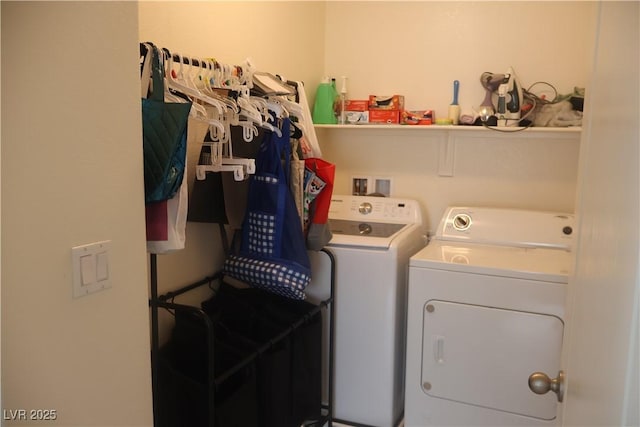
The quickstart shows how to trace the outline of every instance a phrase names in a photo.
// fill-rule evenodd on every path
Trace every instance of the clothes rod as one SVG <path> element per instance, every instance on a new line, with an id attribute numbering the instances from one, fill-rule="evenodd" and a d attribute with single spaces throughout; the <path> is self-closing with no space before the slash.
<path id="1" fill-rule="evenodd" d="M 199 67 L 207 69 L 211 68 L 212 63 L 214 68 L 218 69 L 222 68 L 221 64 L 217 61 L 212 59 L 205 61 L 195 58 L 184 56 L 177 54 L 172 54 L 167 48 L 162 48 L 165 53 L 165 57 L 171 57 L 174 62 L 182 63 L 188 65 Z M 230 65 L 235 71 L 238 77 L 242 76 L 244 72 L 242 66 L 236 65 Z"/>

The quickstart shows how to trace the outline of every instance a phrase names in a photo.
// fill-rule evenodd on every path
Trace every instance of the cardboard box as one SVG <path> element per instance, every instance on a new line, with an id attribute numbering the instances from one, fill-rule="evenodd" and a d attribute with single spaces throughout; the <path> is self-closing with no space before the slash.
<path id="1" fill-rule="evenodd" d="M 404 110 L 404 96 L 400 95 L 385 96 L 369 95 L 369 110 L 397 110 L 399 111 Z"/>
<path id="2" fill-rule="evenodd" d="M 365 124 L 369 123 L 369 111 L 345 111 L 345 124 Z"/>
<path id="3" fill-rule="evenodd" d="M 419 110 L 417 111 L 403 111 L 401 115 L 401 124 L 412 125 L 431 125 L 435 123 L 435 115 L 433 110 Z"/>
<path id="4" fill-rule="evenodd" d="M 369 110 L 369 123 L 400 124 L 400 110 L 393 110 L 379 109 L 377 110 Z"/>
<path id="5" fill-rule="evenodd" d="M 346 100 L 345 103 L 345 111 L 352 111 L 363 112 L 368 111 L 368 108 L 369 104 L 368 100 Z"/>

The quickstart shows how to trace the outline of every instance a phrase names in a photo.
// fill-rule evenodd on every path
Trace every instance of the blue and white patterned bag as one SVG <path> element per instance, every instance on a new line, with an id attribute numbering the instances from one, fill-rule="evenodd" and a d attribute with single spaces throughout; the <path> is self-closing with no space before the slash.
<path id="1" fill-rule="evenodd" d="M 242 240 L 238 254 L 230 255 L 224 263 L 223 272 L 254 287 L 260 288 L 292 299 L 305 299 L 304 291 L 311 279 L 310 263 L 306 250 L 306 245 L 299 215 L 292 195 L 289 188 L 289 177 L 291 150 L 289 138 L 290 126 L 289 119 L 284 119 L 281 127 L 282 137 L 274 133 L 266 134 L 262 142 L 256 160 L 256 173 L 252 175 L 249 187 L 247 204 L 242 231 Z"/>

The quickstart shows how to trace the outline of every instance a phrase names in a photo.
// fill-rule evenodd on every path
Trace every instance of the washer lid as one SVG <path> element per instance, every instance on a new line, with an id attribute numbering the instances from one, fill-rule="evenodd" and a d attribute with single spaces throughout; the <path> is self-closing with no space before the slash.
<path id="1" fill-rule="evenodd" d="M 410 267 L 427 268 L 460 272 L 561 283 L 567 283 L 573 260 L 572 253 L 566 250 L 545 248 L 497 246 L 470 243 L 464 244 L 456 244 L 451 242 L 434 240 L 410 259 Z"/>
<path id="2" fill-rule="evenodd" d="M 397 198 L 343 195 L 334 195 L 331 200 L 329 215 L 329 223 L 333 236 L 329 244 L 333 246 L 347 246 L 387 250 L 391 246 L 393 241 L 405 232 L 422 227 L 422 219 L 420 207 L 416 200 Z"/>
<path id="3" fill-rule="evenodd" d="M 499 245 L 531 247 L 544 247 L 570 249 L 572 244 L 574 233 L 574 219 L 572 214 L 563 213 L 510 209 L 475 207 L 449 207 L 441 220 L 434 239 L 459 242 L 469 242 Z"/>
<path id="4" fill-rule="evenodd" d="M 413 233 L 419 230 L 418 224 L 383 224 L 385 227 L 378 227 L 378 231 L 374 234 L 360 233 L 356 234 L 336 232 L 333 224 L 335 220 L 329 220 L 332 232 L 332 238 L 329 243 L 330 246 L 354 247 L 386 250 L 390 248 L 392 243 L 407 233 Z M 363 223 L 354 222 L 349 226 L 358 229 L 362 227 L 367 228 Z"/>
<path id="5" fill-rule="evenodd" d="M 332 219 L 329 223 L 332 234 L 338 234 L 355 236 L 381 237 L 386 238 L 390 237 L 405 227 L 406 224 L 383 223 L 377 222 L 370 222 L 346 220 L 336 219 Z"/>

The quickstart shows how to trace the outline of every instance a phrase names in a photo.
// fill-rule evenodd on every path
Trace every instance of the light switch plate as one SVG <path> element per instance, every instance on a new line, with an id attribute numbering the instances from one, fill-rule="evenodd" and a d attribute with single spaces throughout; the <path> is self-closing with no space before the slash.
<path id="1" fill-rule="evenodd" d="M 107 289 L 111 287 L 110 275 L 110 255 L 111 241 L 102 241 L 72 248 L 73 297 L 76 298 Z"/>

